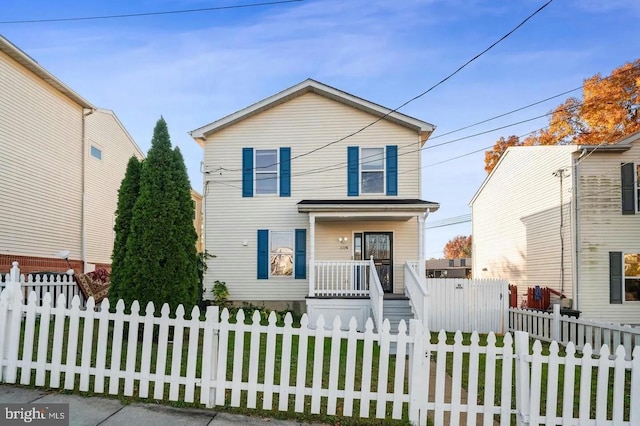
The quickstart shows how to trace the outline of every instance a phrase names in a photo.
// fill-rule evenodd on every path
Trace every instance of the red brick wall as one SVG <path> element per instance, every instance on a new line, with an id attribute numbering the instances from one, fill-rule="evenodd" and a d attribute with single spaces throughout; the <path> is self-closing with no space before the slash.
<path id="1" fill-rule="evenodd" d="M 16 261 L 19 263 L 20 273 L 25 274 L 36 272 L 50 271 L 55 272 L 65 272 L 70 268 L 64 259 L 56 258 L 49 258 L 26 256 L 19 256 L 3 254 L 0 254 L 0 273 L 3 274 L 9 273 L 12 266 L 12 262 Z M 69 262 L 76 273 L 79 273 L 83 272 L 83 261 L 69 258 Z"/>

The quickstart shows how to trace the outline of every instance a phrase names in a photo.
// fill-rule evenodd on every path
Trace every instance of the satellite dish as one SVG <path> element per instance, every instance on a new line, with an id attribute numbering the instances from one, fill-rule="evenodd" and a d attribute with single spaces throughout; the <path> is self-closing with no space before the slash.
<path id="1" fill-rule="evenodd" d="M 68 259 L 70 252 L 67 250 L 62 250 L 57 253 L 57 256 L 64 259 Z"/>

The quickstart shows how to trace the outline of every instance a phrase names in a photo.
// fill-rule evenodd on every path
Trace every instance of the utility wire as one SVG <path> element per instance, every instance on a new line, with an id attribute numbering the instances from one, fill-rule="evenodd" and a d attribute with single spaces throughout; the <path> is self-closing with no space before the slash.
<path id="1" fill-rule="evenodd" d="M 471 221 L 471 214 L 464 214 L 466 215 L 461 215 L 427 223 L 425 227 L 427 229 L 453 225 L 455 224 L 464 223 Z"/>
<path id="2" fill-rule="evenodd" d="M 0 21 L 0 24 L 23 24 L 32 23 L 63 22 L 78 21 L 95 20 L 116 19 L 149 16 L 195 13 L 234 9 L 256 7 L 275 5 L 305 1 L 303 0 L 281 0 L 276 1 L 245 4 L 192 9 L 185 9 L 168 11 L 148 12 L 126 14 L 106 15 L 96 16 L 78 17 L 39 19 L 22 20 L 4 21 Z"/>
<path id="3" fill-rule="evenodd" d="M 301 154 L 291 157 L 290 161 L 306 156 L 324 149 L 330 146 L 350 138 L 360 133 L 384 119 L 410 103 L 424 96 L 450 79 L 472 63 L 506 39 L 510 36 L 541 11 L 554 1 L 549 0 L 528 16 L 512 29 L 489 46 L 457 68 L 457 69 L 424 91 L 410 99 L 394 109 L 389 111 L 374 121 L 355 131 L 343 137 Z M 243 169 L 234 169 L 228 171 L 240 171 Z M 271 165 L 271 166 L 280 164 L 277 162 Z"/>
<path id="4" fill-rule="evenodd" d="M 554 0 L 548 0 L 548 1 L 527 17 L 515 27 L 492 44 L 459 67 L 454 71 L 426 90 L 405 102 L 398 107 L 388 112 L 376 120 L 360 129 L 346 136 L 297 156 L 291 159 L 302 157 L 313 153 L 358 134 L 377 123 L 391 114 L 397 111 L 412 102 L 422 97 L 444 83 L 457 74 L 463 69 L 489 51 L 510 36 L 527 22 L 549 5 Z"/>

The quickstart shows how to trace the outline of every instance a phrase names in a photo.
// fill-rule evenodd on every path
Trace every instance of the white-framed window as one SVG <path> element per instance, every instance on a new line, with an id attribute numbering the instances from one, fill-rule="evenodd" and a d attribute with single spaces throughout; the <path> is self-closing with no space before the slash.
<path id="1" fill-rule="evenodd" d="M 640 253 L 625 253 L 623 258 L 624 290 L 624 301 L 640 301 Z"/>
<path id="2" fill-rule="evenodd" d="M 255 195 L 261 195 L 278 194 L 278 176 L 279 172 L 278 161 L 278 149 L 255 149 Z"/>
<path id="3" fill-rule="evenodd" d="M 270 256 L 269 260 L 270 264 L 270 276 L 277 277 L 292 277 L 294 269 L 294 231 L 271 231 L 269 240 Z"/>
<path id="4" fill-rule="evenodd" d="M 385 193 L 385 162 L 384 147 L 378 148 L 360 148 L 360 192 L 363 194 L 381 194 Z"/>
<path id="5" fill-rule="evenodd" d="M 103 159 L 102 158 L 102 150 L 99 148 L 91 144 L 90 151 L 91 156 L 99 160 Z"/>

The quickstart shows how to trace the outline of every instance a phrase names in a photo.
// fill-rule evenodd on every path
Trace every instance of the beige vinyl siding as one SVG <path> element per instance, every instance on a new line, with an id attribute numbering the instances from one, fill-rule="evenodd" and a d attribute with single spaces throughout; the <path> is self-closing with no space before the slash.
<path id="1" fill-rule="evenodd" d="M 309 220 L 307 214 L 297 213 L 297 203 L 304 199 L 347 199 L 347 146 L 373 147 L 398 145 L 398 168 L 399 172 L 398 181 L 398 198 L 420 198 L 419 153 L 402 154 L 420 147 L 417 133 L 383 120 L 360 133 L 312 154 L 295 158 L 316 148 L 333 142 L 375 121 L 376 117 L 316 94 L 308 93 L 212 134 L 205 144 L 205 165 L 209 172 L 205 189 L 206 239 L 207 250 L 218 257 L 209 261 L 209 269 L 205 283 L 209 292 L 215 280 L 225 281 L 229 287 L 231 300 L 303 300 L 308 291 L 308 280 L 296 280 L 292 278 L 256 280 L 257 229 L 282 230 L 307 229 L 307 259 L 309 255 Z M 266 196 L 242 197 L 242 147 L 261 149 L 291 147 L 291 197 Z M 309 173 L 326 166 L 332 169 L 321 173 Z M 379 194 L 363 196 L 359 198 L 385 198 Z M 415 253 L 412 258 L 417 260 L 417 242 L 411 245 Z M 382 222 L 380 228 L 389 227 L 390 223 Z M 244 240 L 248 242 L 247 246 L 241 245 Z M 322 236 L 316 231 L 316 239 Z M 417 234 L 417 225 L 412 231 Z"/>
<path id="2" fill-rule="evenodd" d="M 118 189 L 125 174 L 128 161 L 133 155 L 140 159 L 144 157 L 138 147 L 111 111 L 103 110 L 97 110 L 86 119 L 86 213 L 86 249 L 87 263 L 111 263 L 111 257 L 114 239 L 113 225 L 117 206 Z M 98 160 L 90 154 L 92 145 L 102 150 L 102 159 Z"/>
<path id="3" fill-rule="evenodd" d="M 568 168 L 563 182 L 564 204 L 564 255 L 565 271 L 564 292 L 570 296 L 572 284 L 571 257 L 572 250 L 571 225 L 571 153 L 576 147 L 550 146 L 536 147 L 520 147 L 510 148 L 472 202 L 473 278 L 494 278 L 507 279 L 512 284 L 518 285 L 520 295 L 529 286 L 539 285 L 551 287 L 560 290 L 560 194 L 559 178 L 551 174 L 559 168 Z"/>
<path id="4" fill-rule="evenodd" d="M 59 250 L 69 250 L 71 259 L 81 259 L 81 250 L 82 108 L 4 54 L 0 52 L 0 150 L 1 154 L 0 193 L 0 252 L 18 255 L 54 257 Z"/>
<path id="5" fill-rule="evenodd" d="M 632 215 L 621 215 L 621 164 L 627 162 L 640 162 L 640 140 L 635 141 L 631 149 L 621 154 L 595 152 L 579 164 L 579 200 L 578 209 L 580 281 L 579 296 L 579 308 L 583 313 L 583 317 L 619 323 L 640 324 L 640 302 L 625 302 L 621 304 L 609 304 L 609 252 L 640 253 L 640 214 Z"/>
<path id="6" fill-rule="evenodd" d="M 393 252 L 393 284 L 394 293 L 404 293 L 404 265 L 406 261 L 417 261 L 418 239 L 417 234 L 418 226 L 416 217 L 406 221 L 360 221 L 316 222 L 316 236 L 315 259 L 319 261 L 326 260 L 353 260 L 353 233 L 378 232 L 391 232 L 393 236 L 392 246 Z M 339 249 L 343 244 L 338 243 L 338 237 L 348 237 L 348 242 L 343 245 L 348 246 L 348 250 Z"/>

